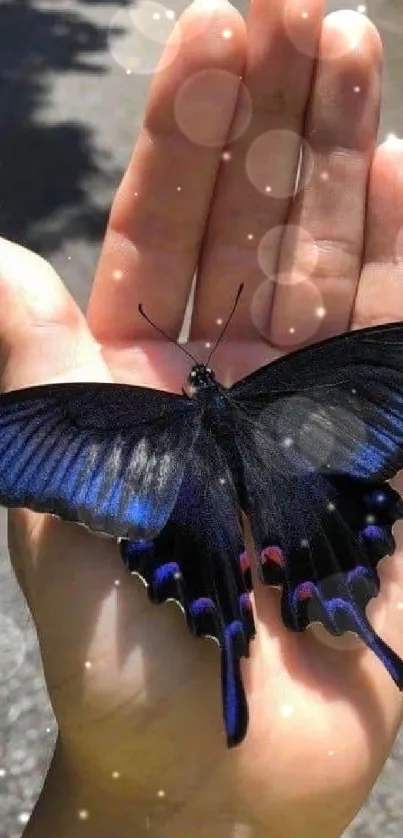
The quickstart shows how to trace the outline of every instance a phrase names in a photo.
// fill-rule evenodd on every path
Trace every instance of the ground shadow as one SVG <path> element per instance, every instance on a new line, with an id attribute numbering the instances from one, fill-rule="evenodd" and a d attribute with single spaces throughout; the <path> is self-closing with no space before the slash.
<path id="1" fill-rule="evenodd" d="M 89 20 L 80 9 L 81 5 L 96 5 L 96 0 L 82 0 L 77 3 L 44 4 L 35 0 L 4 0 L 1 11 L 0 50 L 0 234 L 48 255 L 59 247 L 61 242 L 78 236 L 91 241 L 101 239 L 105 225 L 108 209 L 92 198 L 88 183 L 99 174 L 116 182 L 118 177 L 113 160 L 102 160 L 92 132 L 84 122 L 64 121 L 63 103 L 49 104 L 54 83 L 63 74 L 73 73 L 77 76 L 105 74 L 110 67 L 108 47 L 108 28 Z M 105 0 L 97 0 L 102 6 Z"/>

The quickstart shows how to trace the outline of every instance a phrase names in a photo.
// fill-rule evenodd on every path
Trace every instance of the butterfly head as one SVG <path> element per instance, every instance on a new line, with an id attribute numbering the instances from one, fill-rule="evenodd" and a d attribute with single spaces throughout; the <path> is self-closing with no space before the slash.
<path id="1" fill-rule="evenodd" d="M 203 364 L 195 364 L 191 369 L 188 378 L 188 384 L 192 395 L 202 388 L 213 385 L 216 381 L 214 373 L 210 367 Z"/>

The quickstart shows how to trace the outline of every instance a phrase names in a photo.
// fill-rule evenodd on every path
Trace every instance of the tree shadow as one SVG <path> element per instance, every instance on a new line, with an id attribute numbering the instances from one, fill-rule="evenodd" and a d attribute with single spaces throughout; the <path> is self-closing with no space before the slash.
<path id="1" fill-rule="evenodd" d="M 109 208 L 91 198 L 90 182 L 98 175 L 114 184 L 121 173 L 113 169 L 113 162 L 97 148 L 93 131 L 83 122 L 63 119 L 63 100 L 52 99 L 55 84 L 63 75 L 74 74 L 75 93 L 80 94 L 80 76 L 106 74 L 110 68 L 108 46 L 109 29 L 80 14 L 80 5 L 105 5 L 105 0 L 82 0 L 74 5 L 60 1 L 60 7 L 55 2 L 51 8 L 36 0 L 3 0 L 1 13 L 0 50 L 0 234 L 47 255 L 57 250 L 64 240 L 78 238 L 94 241 L 101 239 Z M 112 31 L 114 36 L 122 33 L 116 26 Z"/>

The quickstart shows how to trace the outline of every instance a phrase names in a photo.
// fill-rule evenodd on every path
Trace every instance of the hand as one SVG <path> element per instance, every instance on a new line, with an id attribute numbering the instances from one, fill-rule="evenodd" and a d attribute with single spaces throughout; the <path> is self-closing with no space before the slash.
<path id="1" fill-rule="evenodd" d="M 136 311 L 140 301 L 158 326 L 177 338 L 195 263 L 200 263 L 191 333 L 191 352 L 205 358 L 205 343 L 216 339 L 241 280 L 247 284 L 225 342 L 214 357 L 214 369 L 224 383 L 237 379 L 283 350 L 345 330 L 403 317 L 401 277 L 403 182 L 403 145 L 397 141 L 375 148 L 380 92 L 381 44 L 376 30 L 364 16 L 349 11 L 332 15 L 323 22 L 321 0 L 306 3 L 254 0 L 246 29 L 236 10 L 222 0 L 193 4 L 180 21 L 181 41 L 174 36 L 151 88 L 142 133 L 113 205 L 86 321 L 52 269 L 39 257 L 3 240 L 0 247 L 0 338 L 3 390 L 62 380 L 116 380 L 181 391 L 189 366 L 181 350 L 159 338 Z M 352 636 L 337 641 L 313 627 L 303 635 L 291 635 L 280 623 L 278 591 L 258 588 L 255 593 L 257 636 L 243 670 L 251 708 L 248 738 L 237 750 L 226 751 L 221 721 L 219 655 L 216 645 L 190 637 L 181 614 L 173 605 L 151 606 L 141 584 L 127 574 L 111 541 L 93 535 L 78 526 L 17 509 L 9 515 L 11 561 L 36 623 L 47 684 L 60 732 L 53 763 L 25 838 L 77 835 L 77 816 L 83 836 L 133 835 L 135 830 L 160 838 L 209 835 L 284 838 L 338 838 L 364 802 L 390 750 L 401 720 L 402 697 L 377 659 Z M 399 550 L 381 566 L 382 591 L 367 611 L 376 629 L 402 655 L 403 649 L 399 600 L 402 579 Z M 248 94 L 241 96 L 234 143 L 225 144 L 235 105 L 235 79 L 242 74 L 253 105 L 248 123 Z M 307 152 L 299 192 L 291 198 L 299 154 L 295 135 L 305 136 Z M 259 241 L 272 229 L 267 247 L 259 250 L 265 273 L 256 261 Z M 280 281 L 276 286 L 266 276 L 276 271 Z M 315 71 L 313 55 L 321 55 Z"/>

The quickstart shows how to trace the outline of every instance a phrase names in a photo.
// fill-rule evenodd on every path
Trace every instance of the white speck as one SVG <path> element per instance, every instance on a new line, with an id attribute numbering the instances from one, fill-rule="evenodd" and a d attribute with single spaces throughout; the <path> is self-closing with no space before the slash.
<path id="1" fill-rule="evenodd" d="M 112 776 L 115 780 L 116 779 L 120 777 L 120 772 L 115 770 L 115 771 L 112 772 Z"/>
<path id="2" fill-rule="evenodd" d="M 154 20 L 159 20 L 161 18 L 161 14 L 158 12 L 154 12 L 153 17 Z"/>
<path id="3" fill-rule="evenodd" d="M 87 660 L 89 661 L 85 661 L 85 665 L 84 663 L 86 669 L 90 669 L 92 665 L 91 661 Z"/>
<path id="4" fill-rule="evenodd" d="M 1 778 L 5 777 L 6 773 L 5 769 L 0 769 L 0 776 Z"/>
<path id="5" fill-rule="evenodd" d="M 114 583 L 116 587 L 120 585 L 120 580 L 118 579 L 116 579 L 115 578 Z"/>
<path id="6" fill-rule="evenodd" d="M 357 7 L 357 11 L 362 14 L 365 14 L 367 10 L 367 8 L 365 4 L 359 4 Z"/>
<path id="7" fill-rule="evenodd" d="M 361 87 L 357 85 L 358 86 L 354 86 L 353 90 L 355 91 L 353 92 L 359 93 L 361 91 Z"/>
<path id="8" fill-rule="evenodd" d="M 327 506 L 328 511 L 334 511 L 335 509 L 335 504 L 331 502 L 330 501 L 327 505 Z"/>
<path id="9" fill-rule="evenodd" d="M 227 480 L 223 477 L 219 478 L 219 483 L 222 485 L 224 485 L 226 481 Z"/>
<path id="10" fill-rule="evenodd" d="M 250 233 L 247 236 L 248 240 L 252 240 L 254 237 L 254 235 Z"/>
<path id="11" fill-rule="evenodd" d="M 326 313 L 326 309 L 322 306 L 321 306 L 317 308 L 316 308 L 315 312 L 318 317 L 321 318 L 325 317 Z"/>
<path id="12" fill-rule="evenodd" d="M 121 279 L 123 276 L 123 271 L 119 269 L 115 270 L 114 270 L 112 275 L 114 279 Z"/>
<path id="13" fill-rule="evenodd" d="M 221 326 L 223 323 L 223 319 L 221 318 L 217 318 L 216 321 L 216 325 Z"/>
<path id="14" fill-rule="evenodd" d="M 295 327 L 290 327 L 289 329 L 289 333 L 292 334 L 296 333 L 295 332 Z"/>
<path id="15" fill-rule="evenodd" d="M 328 181 L 329 179 L 329 173 L 326 171 L 322 171 L 320 175 L 320 179 L 323 181 Z"/>
<path id="16" fill-rule="evenodd" d="M 134 193 L 135 198 L 136 197 L 138 197 L 138 193 L 136 190 Z"/>
<path id="17" fill-rule="evenodd" d="M 46 733 L 51 733 L 51 728 L 49 727 L 46 728 Z"/>
<path id="18" fill-rule="evenodd" d="M 230 152 L 228 151 L 224 151 L 221 156 L 223 161 L 228 161 L 230 160 L 232 156 Z"/>
<path id="19" fill-rule="evenodd" d="M 182 191 L 182 187 L 181 186 L 177 186 L 176 188 L 178 192 Z"/>
<path id="20" fill-rule="evenodd" d="M 164 790 L 163 789 L 159 789 L 157 793 L 157 796 L 160 798 L 164 798 L 166 794 Z"/>
<path id="21" fill-rule="evenodd" d="M 78 811 L 78 818 L 81 820 L 87 820 L 89 816 L 89 814 L 88 810 L 84 809 Z"/>
<path id="22" fill-rule="evenodd" d="M 300 540 L 300 546 L 305 548 L 309 546 L 309 543 L 307 539 L 305 538 Z"/>
<path id="23" fill-rule="evenodd" d="M 228 29 L 223 30 L 222 35 L 223 38 L 227 40 L 232 38 L 233 34 L 232 30 Z"/>
<path id="24" fill-rule="evenodd" d="M 351 393 L 355 395 L 357 392 L 358 391 L 354 388 L 352 388 L 351 391 Z"/>
<path id="25" fill-rule="evenodd" d="M 28 812 L 23 812 L 25 811 L 18 813 L 17 819 L 20 824 L 27 824 L 30 818 L 30 813 Z"/>
<path id="26" fill-rule="evenodd" d="M 370 524 L 374 524 L 376 520 L 375 516 L 371 514 L 370 514 L 366 516 L 366 523 Z"/>
<path id="27" fill-rule="evenodd" d="M 303 19 L 307 19 L 309 16 L 308 12 L 306 11 L 302 12 L 302 15 L 301 15 Z"/>
<path id="28" fill-rule="evenodd" d="M 283 447 L 288 448 L 292 446 L 293 444 L 293 440 L 291 437 L 287 437 L 283 439 L 282 443 Z"/>
<path id="29" fill-rule="evenodd" d="M 205 344 L 205 348 L 208 349 L 210 349 L 212 345 L 211 342 L 206 342 Z"/>
<path id="30" fill-rule="evenodd" d="M 70 255 L 69 257 L 68 255 L 67 260 L 70 261 L 72 257 Z"/>
<path id="31" fill-rule="evenodd" d="M 166 10 L 166 18 L 171 20 L 175 18 L 175 12 L 172 10 Z"/>
<path id="32" fill-rule="evenodd" d="M 272 191 L 272 187 L 268 185 L 268 186 L 265 187 L 265 191 L 266 193 L 270 193 Z"/>
<path id="33" fill-rule="evenodd" d="M 130 69 L 126 69 L 126 75 L 131 75 L 132 71 Z"/>
<path id="34" fill-rule="evenodd" d="M 293 714 L 294 710 L 292 706 L 286 704 L 282 706 L 280 711 L 281 715 L 285 718 L 289 717 Z"/>
<path id="35" fill-rule="evenodd" d="M 398 610 L 403 610 L 403 603 L 401 600 L 397 605 Z"/>
<path id="36" fill-rule="evenodd" d="M 329 756 L 333 756 L 334 754 L 334 750 L 329 750 L 328 753 Z"/>

